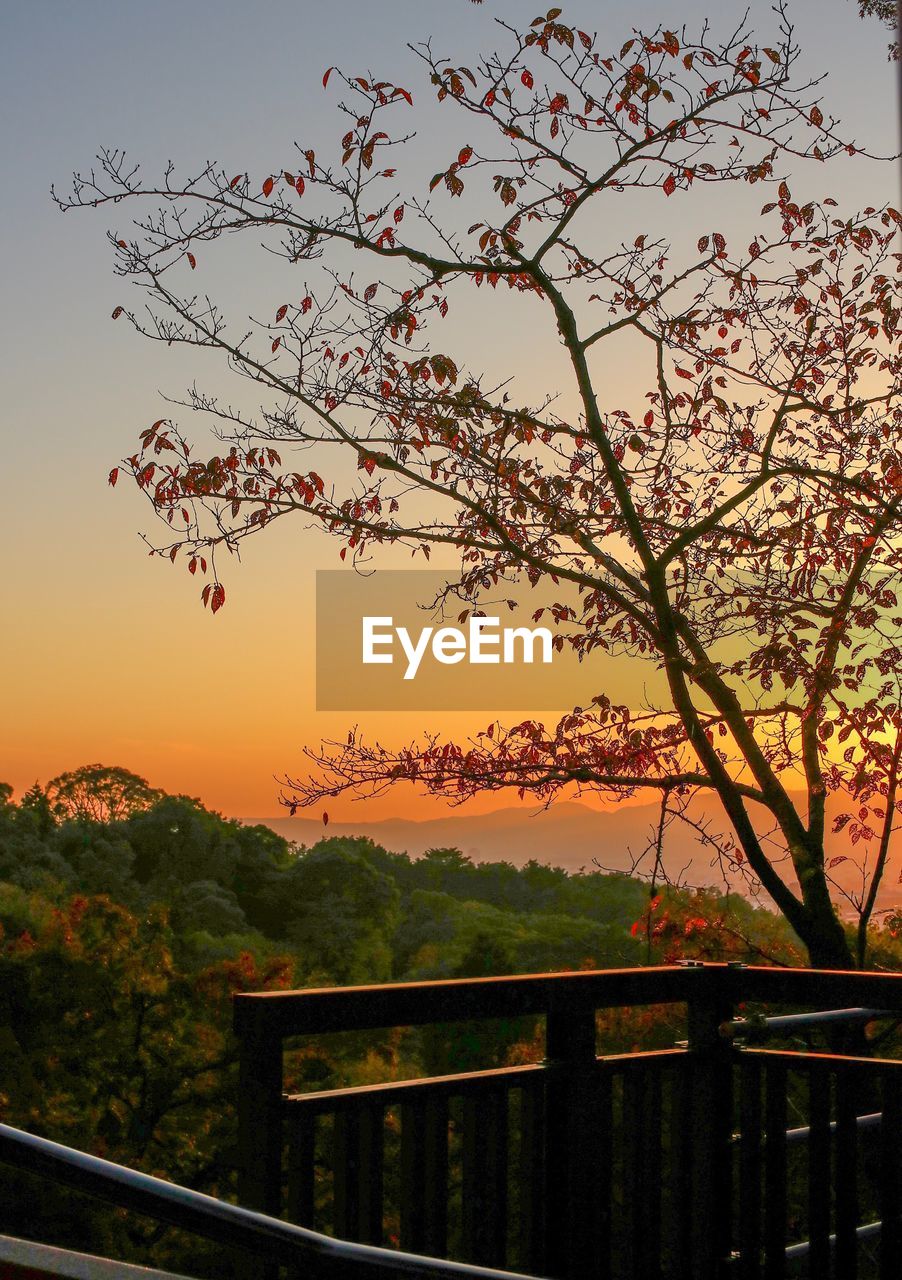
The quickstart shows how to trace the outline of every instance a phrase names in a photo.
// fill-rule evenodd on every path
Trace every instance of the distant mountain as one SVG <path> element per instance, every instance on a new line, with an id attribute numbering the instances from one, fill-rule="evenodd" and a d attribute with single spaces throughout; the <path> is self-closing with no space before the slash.
<path id="1" fill-rule="evenodd" d="M 451 812 L 446 816 L 423 820 L 396 818 L 373 821 L 331 822 L 326 829 L 319 820 L 300 816 L 256 819 L 292 841 L 308 846 L 328 836 L 367 836 L 385 848 L 417 857 L 434 847 L 457 847 L 477 862 L 505 860 L 519 866 L 533 859 L 573 871 L 599 869 L 630 872 L 634 858 L 653 840 L 659 814 L 658 805 L 625 805 L 603 812 L 573 801 L 559 803 L 547 809 L 502 808 L 483 815 Z M 724 885 L 723 875 L 693 829 L 682 822 L 671 826 L 666 835 L 664 866 L 670 877 L 682 875 L 689 884 Z M 715 799 L 695 798 L 688 812 L 695 822 L 708 821 L 716 832 L 725 832 L 730 828 Z M 887 908 L 902 901 L 898 864 L 888 870 L 877 905 Z M 860 889 L 861 877 L 851 862 L 838 865 L 834 873 L 845 889 Z M 856 853 L 849 847 L 846 835 L 828 836 L 828 856 Z M 742 889 L 741 881 L 733 879 L 733 888 Z"/>
<path id="2" fill-rule="evenodd" d="M 591 871 L 594 859 L 615 870 L 630 869 L 629 847 L 641 850 L 658 816 L 655 805 L 626 807 L 602 813 L 576 802 L 564 802 L 547 809 L 504 808 L 480 815 L 457 813 L 426 820 L 389 819 L 370 822 L 331 822 L 326 830 L 320 821 L 299 816 L 259 820 L 286 837 L 307 846 L 328 835 L 365 835 L 392 851 L 405 851 L 416 858 L 434 847 L 457 847 L 477 861 L 507 860 L 519 866 L 533 859 L 575 870 L 584 866 Z"/>

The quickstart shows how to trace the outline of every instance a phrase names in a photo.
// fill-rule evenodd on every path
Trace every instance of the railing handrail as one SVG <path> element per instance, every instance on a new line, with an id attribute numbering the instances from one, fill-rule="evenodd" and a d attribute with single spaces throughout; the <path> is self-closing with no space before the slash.
<path id="1" fill-rule="evenodd" d="M 259 1255 L 265 1251 L 265 1261 L 289 1264 L 310 1264 L 310 1280 L 330 1280 L 355 1274 L 375 1280 L 399 1276 L 420 1277 L 426 1280 L 533 1280 L 517 1273 L 423 1257 L 384 1248 L 342 1241 L 215 1198 L 0 1123 L 0 1162 L 14 1166 L 17 1171 L 29 1172 L 224 1245 Z"/>
<path id="2" fill-rule="evenodd" d="M 827 1025 L 840 1025 L 863 1024 L 893 1018 L 898 1015 L 886 1010 L 856 1007 L 843 1009 L 835 1009 L 785 1015 L 769 1016 L 759 1019 L 735 1018 L 728 1025 L 733 1035 L 740 1037 L 746 1034 L 759 1035 L 769 1035 L 821 1027 Z"/>
<path id="3" fill-rule="evenodd" d="M 539 1087 L 549 1071 L 554 1071 L 559 1065 L 542 1061 L 523 1065 L 441 1075 L 411 1078 L 393 1082 L 339 1087 L 334 1089 L 282 1094 L 283 1105 L 289 1109 L 301 1108 L 308 1113 L 335 1113 L 346 1107 L 356 1108 L 362 1105 L 389 1106 L 408 1099 L 428 1096 L 461 1097 L 494 1089 L 508 1089 Z M 600 1056 L 595 1058 L 593 1066 L 598 1070 L 618 1070 L 623 1073 L 668 1063 L 686 1057 L 686 1051 L 677 1047 Z"/>
<path id="4" fill-rule="evenodd" d="M 257 1028 L 275 1036 L 363 1030 L 384 1027 L 424 1025 L 437 1022 L 512 1017 L 553 1012 L 560 1013 L 633 1005 L 683 1002 L 700 993 L 711 966 L 678 966 L 582 971 L 345 987 L 315 988 L 235 994 L 233 998 L 236 1033 L 242 1034 Z"/>
<path id="5" fill-rule="evenodd" d="M 834 1006 L 854 1005 L 902 1014 L 902 974 L 784 968 L 708 963 L 631 969 L 613 969 L 349 987 L 320 988 L 235 994 L 234 999 L 235 1030 L 239 1035 L 257 1031 L 281 1038 L 293 1035 L 360 1030 L 480 1018 L 487 1019 L 706 999 Z"/>

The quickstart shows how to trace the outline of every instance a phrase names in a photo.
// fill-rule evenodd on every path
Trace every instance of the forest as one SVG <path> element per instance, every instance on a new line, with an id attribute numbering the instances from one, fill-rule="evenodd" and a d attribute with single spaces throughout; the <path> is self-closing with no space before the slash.
<path id="1" fill-rule="evenodd" d="M 13 798 L 12 786 L 0 787 L 0 1120 L 215 1195 L 233 1188 L 237 1065 L 230 1027 L 230 996 L 237 991 L 623 966 L 700 956 L 800 962 L 801 953 L 782 919 L 733 895 L 658 887 L 618 874 L 568 872 L 536 863 L 475 863 L 456 849 L 434 849 L 418 860 L 365 839 L 325 837 L 310 848 L 291 844 L 265 826 L 246 827 L 185 796 L 166 795 L 127 771 L 93 764 Z M 293 1087 L 307 1089 L 528 1060 L 538 1054 L 535 1020 L 513 1024 L 431 1029 L 302 1044 L 290 1060 Z M 4 1173 L 0 1229 L 34 1232 L 75 1248 L 179 1266 L 183 1244 L 85 1200 Z M 608 1037 L 618 1047 L 668 1042 L 668 1024 L 646 1011 L 613 1020 Z"/>
<path id="2" fill-rule="evenodd" d="M 474 862 L 456 849 L 433 849 L 419 859 L 381 848 L 369 839 L 325 837 L 309 848 L 294 845 L 264 826 L 245 826 L 208 809 L 198 799 L 164 794 L 125 770 L 90 765 L 13 799 L 10 786 L 0 792 L 0 1120 L 213 1194 L 233 1191 L 237 1076 L 229 997 L 236 991 L 625 966 L 695 958 L 801 964 L 804 954 L 785 922 L 773 912 L 712 888 L 678 889 L 593 870 L 575 874 L 540 863 Z M 309 1089 L 527 1061 L 542 1055 L 535 1020 L 329 1037 L 299 1045 L 290 1058 L 291 1087 Z M 0 1231 L 40 1222 L 40 1235 L 91 1251 L 184 1266 L 184 1242 L 62 1192 L 4 1174 Z M 662 1011 L 610 1014 L 601 1034 L 613 1050 L 672 1044 L 675 1032 Z M 902 965 L 892 920 L 873 932 L 874 963 L 890 968 Z"/>

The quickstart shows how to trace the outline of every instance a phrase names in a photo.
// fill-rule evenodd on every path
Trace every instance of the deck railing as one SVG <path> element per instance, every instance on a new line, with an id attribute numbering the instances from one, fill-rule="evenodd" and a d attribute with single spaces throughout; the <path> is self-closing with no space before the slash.
<path id="1" fill-rule="evenodd" d="M 0 1163 L 11 1165 L 17 1172 L 33 1174 L 224 1246 L 222 1275 L 232 1277 L 285 1268 L 292 1275 L 309 1280 L 443 1280 L 530 1280 L 509 1273 L 410 1255 L 328 1237 L 59 1144 L 0 1123 Z M 111 1280 L 117 1273 L 125 1280 L 134 1280 L 135 1268 L 98 1259 L 56 1251 L 58 1258 L 45 1257 L 39 1269 L 33 1258 L 24 1266 L 7 1250 L 0 1252 L 0 1276 L 5 1280 L 35 1280 L 42 1275 L 77 1276 Z M 28 1237 L 40 1232 L 40 1222 L 21 1223 Z M 157 1273 L 141 1272 L 150 1280 Z"/>
<path id="2" fill-rule="evenodd" d="M 402 1249 L 545 1276 L 639 1280 L 656 1277 L 759 1280 L 801 1274 L 846 1279 L 898 1275 L 902 1198 L 902 1061 L 747 1046 L 741 1036 L 763 1024 L 736 1018 L 740 1005 L 788 1006 L 795 1021 L 771 1017 L 769 1031 L 784 1036 L 902 1016 L 902 976 L 696 964 L 685 966 L 240 995 L 235 998 L 235 1027 L 241 1043 L 240 1147 L 242 1204 L 348 1239 L 383 1245 L 395 1233 Z M 294 1037 L 519 1016 L 544 1017 L 545 1056 L 534 1064 L 362 1087 L 297 1094 L 283 1094 L 283 1052 Z M 675 1049 L 606 1055 L 595 1042 L 599 1010 L 666 1004 L 685 1010 L 686 1039 Z"/>

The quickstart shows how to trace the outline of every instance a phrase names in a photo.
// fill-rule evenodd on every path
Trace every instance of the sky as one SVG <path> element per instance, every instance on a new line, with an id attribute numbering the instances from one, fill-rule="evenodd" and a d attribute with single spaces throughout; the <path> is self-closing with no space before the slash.
<path id="1" fill-rule="evenodd" d="M 221 367 L 147 342 L 109 318 L 114 307 L 131 301 L 113 274 L 106 234 L 112 211 L 60 214 L 50 199 L 51 182 L 65 190 L 73 170 L 89 168 L 99 146 L 122 146 L 152 174 L 170 158 L 185 166 L 214 158 L 238 170 L 278 171 L 294 140 L 334 137 L 336 100 L 321 88 L 326 66 L 376 72 L 416 90 L 416 64 L 405 44 L 431 38 L 436 49 L 465 58 L 495 40 L 493 18 L 531 21 L 534 3 L 454 0 L 334 0 L 330 5 L 264 0 L 250 5 L 229 0 L 78 0 L 0 0 L 0 155 L 5 191 L 0 243 L 3 405 L 0 474 L 0 563 L 3 579 L 0 657 L 0 778 L 18 791 L 85 763 L 121 764 L 169 791 L 192 795 L 232 817 L 263 817 L 277 812 L 278 777 L 302 770 L 301 747 L 325 737 L 344 737 L 353 716 L 314 708 L 315 569 L 338 567 L 336 545 L 311 528 L 279 528 L 247 543 L 241 565 L 229 571 L 229 605 L 215 617 L 200 607 L 198 582 L 148 556 L 138 534 L 150 526 L 149 510 L 134 490 L 107 486 L 107 472 L 134 447 L 138 432 L 167 410 L 162 395 L 177 396 L 198 376 L 213 391 L 224 383 Z M 829 72 L 827 97 L 851 136 L 886 154 L 898 149 L 895 77 L 886 59 L 887 32 L 876 23 L 863 23 L 850 0 L 798 0 L 790 6 L 808 70 Z M 699 0 L 634 0 L 629 6 L 580 0 L 565 7 L 564 17 L 620 46 L 633 25 L 697 26 L 709 12 L 716 24 L 739 19 L 745 6 Z M 522 365 L 534 389 L 555 386 L 555 353 L 542 334 L 511 327 L 495 334 L 494 358 Z M 484 727 L 486 714 L 442 711 L 440 715 L 372 713 L 363 726 L 397 744 L 429 726 L 460 738 Z M 400 791 L 366 805 L 365 818 L 433 816 L 437 803 Z M 259 282 L 238 259 L 226 287 L 251 311 Z M 888 165 L 879 173 L 867 171 L 869 203 L 897 198 L 897 178 Z M 460 141 L 440 123 L 430 145 L 442 154 Z M 752 26 L 768 29 L 771 7 L 753 0 Z M 672 207 L 667 216 L 693 230 L 691 209 Z M 365 815 L 345 800 L 332 806 L 334 818 Z M 840 182 L 862 183 L 862 168 L 837 170 Z M 610 370 L 625 385 L 634 370 Z M 748 212 L 724 206 L 727 221 Z"/>

